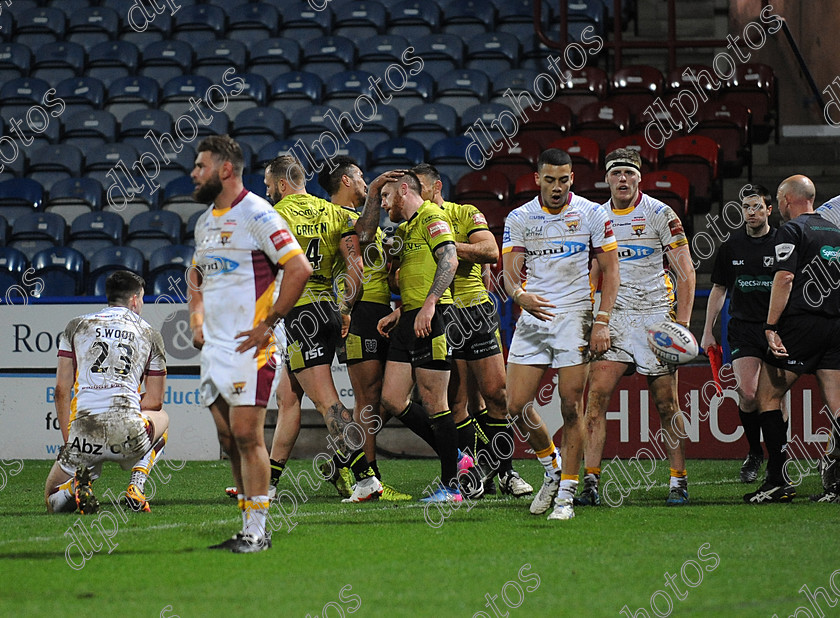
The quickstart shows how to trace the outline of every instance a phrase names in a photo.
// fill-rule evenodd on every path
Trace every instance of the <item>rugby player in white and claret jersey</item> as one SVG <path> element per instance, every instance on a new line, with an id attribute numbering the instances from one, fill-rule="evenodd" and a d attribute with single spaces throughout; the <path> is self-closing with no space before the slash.
<path id="1" fill-rule="evenodd" d="M 670 490 L 665 503 L 670 506 L 685 505 L 688 501 L 685 461 L 685 437 L 684 420 L 678 404 L 676 367 L 659 361 L 647 344 L 647 331 L 650 326 L 670 319 L 687 327 L 691 316 L 695 287 L 695 276 L 686 236 L 680 219 L 671 207 L 639 191 L 641 160 L 637 151 L 621 148 L 606 155 L 606 180 L 610 187 L 611 199 L 603 206 L 609 214 L 618 247 L 621 282 L 611 316 L 599 311 L 598 316 L 609 323 L 612 347 L 593 362 L 589 380 L 589 392 L 586 412 L 587 442 L 585 461 L 584 489 L 574 502 L 578 505 L 599 505 L 598 488 L 602 453 L 606 438 L 606 409 L 621 377 L 631 368 L 646 376 L 652 398 L 657 409 L 670 465 Z M 600 274 L 597 262 L 591 272 L 593 285 L 597 284 Z M 671 271 L 665 271 L 663 257 L 667 256 Z"/>
<path id="2" fill-rule="evenodd" d="M 572 502 L 577 487 L 584 439 L 583 420 L 583 395 L 591 355 L 605 352 L 610 346 L 609 327 L 603 320 L 593 320 L 588 261 L 592 252 L 603 274 L 602 311 L 609 315 L 620 282 L 616 244 L 609 218 L 603 207 L 570 192 L 574 178 L 569 155 L 562 150 L 548 149 L 540 155 L 534 180 L 541 190 L 538 196 L 510 213 L 506 220 L 502 248 L 505 289 L 523 310 L 517 322 L 508 357 L 507 380 L 508 412 L 536 453 L 545 470 L 544 482 L 529 508 L 533 514 L 542 514 L 550 508 L 556 494 L 555 507 L 549 518 L 563 520 L 575 517 Z M 558 369 L 558 387 L 564 424 L 561 447 L 562 463 L 551 436 L 532 404 L 547 368 Z"/>
<path id="3" fill-rule="evenodd" d="M 264 550 L 271 546 L 265 523 L 269 505 L 269 461 L 263 430 L 266 406 L 275 387 L 280 365 L 280 348 L 273 334 L 274 328 L 296 303 L 311 272 L 309 263 L 284 221 L 267 201 L 245 189 L 242 180 L 244 160 L 240 146 L 227 135 L 208 137 L 199 144 L 197 157 L 191 176 L 197 187 L 192 197 L 200 203 L 213 203 L 196 223 L 194 265 L 189 271 L 191 324 L 194 344 L 202 350 L 199 389 L 203 404 L 210 408 L 222 446 L 229 455 L 243 517 L 243 530 L 231 539 L 210 548 L 246 553 Z"/>

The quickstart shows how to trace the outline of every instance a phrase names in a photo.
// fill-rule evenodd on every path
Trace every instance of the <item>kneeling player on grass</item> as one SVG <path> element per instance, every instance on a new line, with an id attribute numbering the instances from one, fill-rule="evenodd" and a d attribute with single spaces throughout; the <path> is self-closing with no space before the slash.
<path id="1" fill-rule="evenodd" d="M 146 479 L 166 443 L 169 418 L 162 408 L 166 371 L 164 346 L 161 335 L 139 316 L 143 306 L 144 279 L 128 271 L 116 271 L 106 280 L 106 295 L 109 306 L 99 311 L 70 320 L 60 339 L 56 380 L 55 405 L 65 443 L 46 480 L 45 499 L 49 513 L 75 511 L 85 514 L 97 512 L 99 504 L 92 491 L 91 482 L 100 476 L 103 461 L 116 461 L 125 469 L 132 469 L 131 481 L 123 498 L 134 511 L 151 511 L 143 492 Z M 146 389 L 143 395 L 138 394 L 144 380 Z M 74 383 L 77 397 L 71 401 Z"/>

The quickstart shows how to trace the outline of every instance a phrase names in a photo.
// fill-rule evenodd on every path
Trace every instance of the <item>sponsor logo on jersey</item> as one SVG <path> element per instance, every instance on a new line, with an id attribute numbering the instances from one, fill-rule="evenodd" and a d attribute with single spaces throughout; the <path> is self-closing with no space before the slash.
<path id="1" fill-rule="evenodd" d="M 510 229 L 507 227 L 505 227 L 503 233 L 503 238 L 502 240 L 503 244 L 508 243 L 511 241 Z"/>
<path id="2" fill-rule="evenodd" d="M 235 394 L 241 394 L 246 386 L 246 382 L 245 381 L 241 381 L 239 382 L 234 382 L 233 385 L 233 390 Z"/>
<path id="3" fill-rule="evenodd" d="M 526 228 L 524 235 L 525 239 L 527 240 L 535 238 L 543 237 L 543 226 L 533 226 Z"/>
<path id="4" fill-rule="evenodd" d="M 620 245 L 618 248 L 618 256 L 620 261 L 629 261 L 641 259 L 649 256 L 654 253 L 654 249 L 650 247 L 630 245 Z"/>
<path id="5" fill-rule="evenodd" d="M 772 267 L 774 263 L 774 257 L 772 256 L 763 256 L 763 265 L 766 267 Z"/>
<path id="6" fill-rule="evenodd" d="M 475 225 L 487 225 L 487 222 L 485 216 L 481 213 L 476 213 L 472 215 L 472 220 Z"/>
<path id="7" fill-rule="evenodd" d="M 202 274 L 209 276 L 213 276 L 231 272 L 235 270 L 239 267 L 239 263 L 224 257 L 209 255 L 207 257 L 208 263 L 201 265 Z"/>
<path id="8" fill-rule="evenodd" d="M 773 278 L 767 275 L 761 276 L 742 275 L 736 278 L 735 283 L 736 287 L 742 292 L 747 292 L 762 291 L 769 292 L 772 287 Z"/>
<path id="9" fill-rule="evenodd" d="M 284 229 L 279 229 L 270 235 L 270 239 L 277 250 L 290 243 L 293 241 L 293 237 L 289 232 Z"/>
<path id="10" fill-rule="evenodd" d="M 776 260 L 780 262 L 788 259 L 795 249 L 795 245 L 792 243 L 781 243 L 775 246 L 775 254 Z"/>
<path id="11" fill-rule="evenodd" d="M 678 218 L 674 218 L 669 221 L 668 225 L 672 236 L 678 236 L 684 234 L 684 230 L 681 222 Z"/>
<path id="12" fill-rule="evenodd" d="M 587 245 L 583 243 L 558 241 L 558 244 L 552 248 L 531 250 L 526 251 L 528 255 L 538 256 L 549 255 L 554 255 L 560 257 L 564 257 L 590 250 Z"/>
<path id="13" fill-rule="evenodd" d="M 834 260 L 836 261 L 840 259 L 840 247 L 822 246 L 820 250 L 820 254 L 823 259 L 828 260 Z"/>
<path id="14" fill-rule="evenodd" d="M 614 236 L 614 234 L 611 221 L 607 221 L 606 223 L 605 221 L 604 234 L 604 238 L 610 238 Z"/>
<path id="15" fill-rule="evenodd" d="M 431 237 L 434 238 L 441 234 L 450 233 L 450 229 L 447 223 L 443 221 L 436 221 L 427 225 L 427 229 Z"/>

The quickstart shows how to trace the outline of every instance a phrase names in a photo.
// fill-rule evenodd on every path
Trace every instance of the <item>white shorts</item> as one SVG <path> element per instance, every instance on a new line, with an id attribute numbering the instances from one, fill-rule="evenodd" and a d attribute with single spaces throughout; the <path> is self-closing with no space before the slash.
<path id="1" fill-rule="evenodd" d="M 70 423 L 68 441 L 58 460 L 61 467 L 66 473 L 73 475 L 76 469 L 83 465 L 92 469 L 92 478 L 99 478 L 103 461 L 113 461 L 119 463 L 123 470 L 130 470 L 151 448 L 154 429 L 148 417 L 139 411 L 118 410 L 92 414 L 88 413 L 79 413 Z"/>
<path id="2" fill-rule="evenodd" d="M 254 349 L 241 353 L 206 343 L 201 352 L 200 379 L 199 391 L 202 404 L 208 407 L 220 397 L 230 406 L 256 406 L 265 407 L 276 387 L 282 366 L 281 356 L 279 352 L 265 354 L 253 359 Z"/>
<path id="3" fill-rule="evenodd" d="M 644 313 L 623 311 L 614 309 L 611 314 L 610 325 L 611 346 L 609 350 L 596 359 L 634 364 L 637 372 L 643 375 L 657 376 L 670 374 L 677 370 L 675 366 L 664 363 L 657 358 L 647 343 L 647 332 L 649 327 L 662 321 L 670 319 L 668 310 L 661 313 Z"/>
<path id="4" fill-rule="evenodd" d="M 518 320 L 508 354 L 508 362 L 523 365 L 549 365 L 553 368 L 568 367 L 587 363 L 590 359 L 589 348 L 589 340 L 593 318 L 591 309 L 564 311 L 558 310 L 552 322 L 542 322 L 524 311 Z"/>

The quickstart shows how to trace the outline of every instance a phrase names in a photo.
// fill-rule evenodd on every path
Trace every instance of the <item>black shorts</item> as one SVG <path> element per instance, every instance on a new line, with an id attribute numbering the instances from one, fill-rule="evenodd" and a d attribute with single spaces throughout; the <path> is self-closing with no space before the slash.
<path id="1" fill-rule="evenodd" d="M 766 360 L 767 364 L 799 374 L 813 374 L 819 369 L 840 370 L 840 319 L 811 315 L 797 315 L 784 318 L 780 321 L 778 332 L 789 356 L 781 359 L 768 353 Z"/>
<path id="2" fill-rule="evenodd" d="M 730 349 L 731 360 L 748 357 L 762 359 L 766 358 L 769 349 L 765 335 L 763 322 L 749 322 L 735 318 L 731 318 L 728 324 L 727 338 Z"/>
<path id="3" fill-rule="evenodd" d="M 347 336 L 337 351 L 339 362 L 349 365 L 364 361 L 373 360 L 386 361 L 388 356 L 389 340 L 378 333 L 377 326 L 378 322 L 392 312 L 390 305 L 365 301 L 358 301 L 353 308 L 349 331 Z"/>
<path id="4" fill-rule="evenodd" d="M 452 358 L 470 361 L 501 354 L 500 323 L 493 301 L 488 301 L 478 305 L 464 306 L 450 305 L 444 312 L 447 340 L 452 350 Z"/>
<path id="5" fill-rule="evenodd" d="M 287 365 L 292 372 L 319 365 L 331 365 L 337 348 L 341 341 L 341 321 L 336 304 L 328 301 L 320 301 L 293 308 L 284 319 L 287 342 Z"/>
<path id="6" fill-rule="evenodd" d="M 410 363 L 414 367 L 438 370 L 447 370 L 451 368 L 449 347 L 446 338 L 443 314 L 444 310 L 439 304 L 431 321 L 431 333 L 428 337 L 417 338 L 414 333 L 414 322 L 419 309 L 409 311 L 402 314 L 397 325 L 390 334 L 390 343 L 387 361 Z"/>

